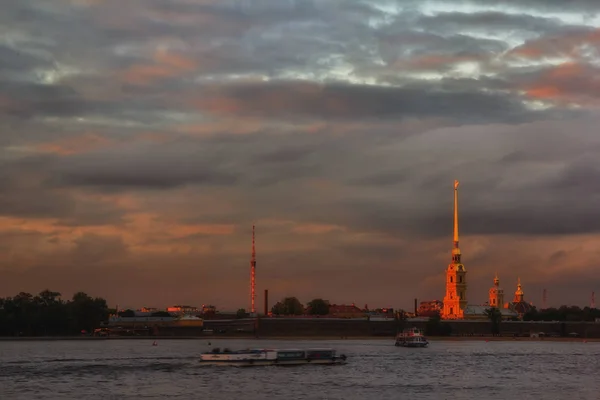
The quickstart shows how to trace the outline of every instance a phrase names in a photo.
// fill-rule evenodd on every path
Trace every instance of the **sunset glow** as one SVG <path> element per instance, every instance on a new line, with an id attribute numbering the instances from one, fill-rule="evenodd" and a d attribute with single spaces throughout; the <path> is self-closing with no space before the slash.
<path id="1" fill-rule="evenodd" d="M 452 245 L 452 188 L 455 178 L 461 183 L 461 252 L 469 271 L 470 299 L 484 299 L 496 270 L 505 282 L 526 280 L 529 300 L 539 302 L 546 287 L 550 304 L 587 304 L 599 266 L 600 120 L 600 4 L 579 1 L 565 9 L 558 2 L 528 1 L 485 2 L 403 1 L 293 1 L 271 0 L 226 1 L 8 0 L 0 14 L 0 270 L 0 296 L 14 295 L 15 289 L 37 293 L 49 287 L 68 296 L 79 289 L 125 307 L 214 304 L 225 309 L 248 308 L 252 224 L 256 224 L 257 294 L 268 288 L 272 299 L 290 295 L 305 301 L 319 296 L 334 302 L 409 307 L 414 299 L 443 299 L 445 272 Z"/>

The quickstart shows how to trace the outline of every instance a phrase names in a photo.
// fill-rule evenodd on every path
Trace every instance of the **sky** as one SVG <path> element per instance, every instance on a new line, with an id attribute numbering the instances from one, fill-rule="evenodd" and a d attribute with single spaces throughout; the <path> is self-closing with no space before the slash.
<path id="1" fill-rule="evenodd" d="M 249 270 L 252 225 L 256 224 L 257 308 L 262 311 L 262 293 L 268 288 L 271 304 L 285 296 L 297 296 L 303 303 L 320 296 L 334 303 L 411 308 L 413 300 L 443 299 L 445 269 L 451 260 L 453 183 L 459 179 L 460 244 L 467 273 L 469 304 L 484 304 L 495 273 L 510 300 L 520 276 L 526 300 L 541 306 L 543 288 L 547 289 L 547 305 L 589 305 L 592 290 L 600 291 L 600 114 L 600 4 L 595 0 L 424 1 L 420 0 L 3 0 L 0 32 L 0 296 L 51 289 L 70 297 L 76 290 L 106 298 L 112 306 L 128 307 L 213 304 L 222 309 L 249 308 Z"/>

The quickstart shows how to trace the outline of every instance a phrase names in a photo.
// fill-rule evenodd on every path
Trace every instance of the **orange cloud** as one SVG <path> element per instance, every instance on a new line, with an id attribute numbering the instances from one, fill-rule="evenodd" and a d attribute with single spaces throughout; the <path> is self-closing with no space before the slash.
<path id="1" fill-rule="evenodd" d="M 184 224 L 173 221 L 164 220 L 160 215 L 153 213 L 131 212 L 124 219 L 124 223 L 120 225 L 109 225 L 75 226 L 62 225 L 59 219 L 50 218 L 36 219 L 27 219 L 12 217 L 0 217 L 0 232 L 15 234 L 40 234 L 52 239 L 62 248 L 68 249 L 74 247 L 78 239 L 89 234 L 105 237 L 119 237 L 125 245 L 135 252 L 139 253 L 158 252 L 189 251 L 190 244 L 174 242 L 180 239 L 195 235 L 219 236 L 234 234 L 235 226 L 231 224 Z M 202 247 L 193 246 L 194 250 L 202 250 Z M 29 250 L 35 252 L 37 248 Z"/>
<path id="2" fill-rule="evenodd" d="M 108 146 L 115 143 L 106 137 L 90 133 L 86 133 L 84 134 L 78 135 L 50 143 L 43 143 L 36 146 L 36 149 L 41 152 L 52 153 L 60 155 L 68 155 L 88 152 L 94 150 Z"/>
<path id="3" fill-rule="evenodd" d="M 129 84 L 138 85 L 147 85 L 162 79 L 178 76 L 194 70 L 198 67 L 196 61 L 181 55 L 161 49 L 158 49 L 153 56 L 153 62 L 148 64 L 135 64 L 126 69 L 121 75 L 121 80 Z"/>
<path id="4" fill-rule="evenodd" d="M 597 97 L 600 92 L 600 80 L 598 80 L 596 71 L 590 68 L 577 63 L 568 62 L 549 69 L 534 81 L 525 85 L 524 90 L 529 97 L 540 99 L 546 99 L 558 101 L 575 102 L 581 104 L 590 102 L 592 98 Z"/>
<path id="5" fill-rule="evenodd" d="M 347 230 L 343 227 L 335 225 L 323 224 L 301 224 L 293 227 L 292 232 L 296 233 L 305 234 L 321 234 L 328 233 L 336 231 L 343 231 Z"/>
<path id="6" fill-rule="evenodd" d="M 555 99 L 561 96 L 561 92 L 558 88 L 550 86 L 540 86 L 538 87 L 534 87 L 527 90 L 526 92 L 528 96 L 540 99 Z"/>
<path id="7" fill-rule="evenodd" d="M 539 59 L 545 57 L 550 57 L 559 55 L 577 58 L 581 55 L 578 47 L 587 44 L 597 46 L 600 42 L 600 29 L 596 29 L 592 31 L 569 33 L 559 36 L 551 36 L 543 37 L 529 41 L 515 48 L 508 53 L 509 56 L 517 56 L 532 59 Z"/>

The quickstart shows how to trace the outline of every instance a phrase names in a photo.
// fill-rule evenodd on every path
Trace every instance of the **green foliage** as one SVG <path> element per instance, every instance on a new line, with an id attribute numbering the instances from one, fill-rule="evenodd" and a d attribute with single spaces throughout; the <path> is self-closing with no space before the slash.
<path id="1" fill-rule="evenodd" d="M 502 319 L 502 315 L 500 310 L 495 307 L 491 307 L 487 309 L 486 308 L 485 313 L 486 315 L 490 321 L 491 325 L 491 333 L 495 335 L 500 333 L 500 324 Z"/>
<path id="2" fill-rule="evenodd" d="M 296 297 L 286 297 L 283 301 L 276 303 L 272 308 L 272 313 L 276 315 L 302 315 L 304 312 L 304 307 Z"/>
<path id="3" fill-rule="evenodd" d="M 309 314 L 312 315 L 328 315 L 330 306 L 329 302 L 320 298 L 317 298 L 308 303 L 307 305 L 309 309 Z"/>
<path id="4" fill-rule="evenodd" d="M 584 321 L 593 322 L 596 318 L 600 318 L 600 309 L 587 307 L 582 308 L 575 306 L 562 306 L 558 308 L 549 308 L 542 310 L 538 310 L 534 307 L 522 317 L 524 321 L 559 321 L 563 322 L 572 321 Z"/>
<path id="5" fill-rule="evenodd" d="M 397 331 L 404 329 L 407 319 L 407 315 L 405 311 L 403 310 L 398 310 L 400 311 L 396 311 L 394 315 L 396 323 L 396 327 Z"/>
<path id="6" fill-rule="evenodd" d="M 108 308 L 105 300 L 101 298 L 92 298 L 82 292 L 76 293 L 70 301 L 62 301 L 60 293 L 45 290 L 36 296 L 22 292 L 13 297 L 0 298 L 0 336 L 43 336 L 79 334 L 83 330 L 90 332 L 108 318 Z"/>
<path id="7" fill-rule="evenodd" d="M 118 313 L 119 318 L 120 317 L 131 318 L 135 317 L 135 311 L 130 309 L 128 309 Z"/>
<path id="8" fill-rule="evenodd" d="M 172 317 L 172 316 L 169 312 L 165 311 L 158 311 L 151 313 L 151 317 L 159 317 L 163 318 L 168 317 Z M 126 311 L 130 311 L 134 312 L 132 310 L 128 310 Z M 134 313 L 133 313 L 134 315 L 136 314 Z"/>
<path id="9" fill-rule="evenodd" d="M 450 336 L 452 331 L 450 324 L 442 322 L 440 314 L 437 310 L 430 317 L 426 324 L 425 331 L 426 335 L 431 336 Z"/>
<path id="10" fill-rule="evenodd" d="M 237 310 L 236 315 L 237 318 L 244 318 L 249 315 L 248 314 L 244 308 L 241 308 Z"/>

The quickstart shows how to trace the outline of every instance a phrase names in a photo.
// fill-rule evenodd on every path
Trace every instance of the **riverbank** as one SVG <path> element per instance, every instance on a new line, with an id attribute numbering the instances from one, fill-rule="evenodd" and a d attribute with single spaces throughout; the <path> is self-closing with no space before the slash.
<path id="1" fill-rule="evenodd" d="M 370 336 L 336 337 L 328 336 L 283 336 L 265 337 L 233 336 L 221 335 L 219 336 L 112 336 L 108 337 L 80 336 L 38 337 L 0 337 L 0 341 L 62 341 L 69 340 L 73 341 L 80 340 L 184 340 L 206 341 L 227 340 L 238 340 L 277 341 L 281 340 L 290 341 L 342 341 L 347 340 L 358 341 L 362 340 L 367 341 L 393 341 L 394 337 Z M 441 341 L 521 341 L 550 342 L 600 342 L 600 338 L 547 337 L 543 338 L 521 337 L 502 337 L 480 336 L 450 336 L 448 337 L 427 337 L 430 342 Z"/>

